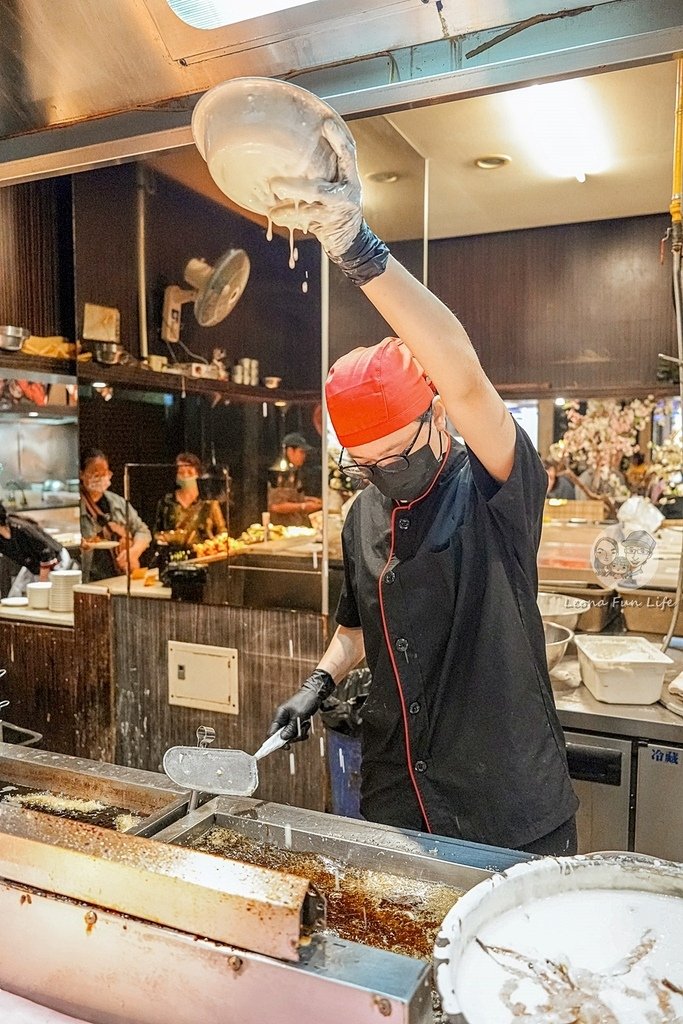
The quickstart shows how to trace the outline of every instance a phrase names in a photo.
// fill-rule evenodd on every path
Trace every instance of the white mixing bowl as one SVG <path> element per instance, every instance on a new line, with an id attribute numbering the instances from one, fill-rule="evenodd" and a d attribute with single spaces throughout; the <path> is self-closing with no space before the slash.
<path id="1" fill-rule="evenodd" d="M 476 885 L 457 902 L 443 921 L 434 949 L 435 976 L 446 1019 L 453 1024 L 509 1024 L 527 1010 L 529 1020 L 618 1020 L 620 1024 L 642 1024 L 646 1021 L 680 1020 L 683 1013 L 683 944 L 680 937 L 683 930 L 682 865 L 624 852 L 616 855 L 601 854 L 564 858 L 549 857 L 521 863 Z M 662 1001 L 669 1004 L 670 1016 L 663 1016 Z"/>
<path id="2" fill-rule="evenodd" d="M 275 199 L 268 183 L 274 178 L 301 178 L 335 180 L 337 171 L 337 158 L 322 132 L 323 121 L 331 118 L 339 124 L 351 141 L 351 136 L 340 116 L 317 96 L 293 84 L 274 79 L 251 77 L 229 80 L 209 90 L 195 106 L 192 119 L 193 138 L 217 185 L 229 198 L 242 207 L 268 217 Z M 282 226 L 307 230 L 308 226 L 301 212 L 293 204 L 275 214 L 273 221 Z"/>

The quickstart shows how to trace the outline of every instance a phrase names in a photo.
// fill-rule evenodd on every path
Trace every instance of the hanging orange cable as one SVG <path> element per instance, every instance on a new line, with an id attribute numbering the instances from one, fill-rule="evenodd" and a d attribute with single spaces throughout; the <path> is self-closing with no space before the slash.
<path id="1" fill-rule="evenodd" d="M 670 207 L 671 223 L 680 225 L 682 221 L 683 166 L 683 58 L 678 58 L 677 63 L 676 101 L 675 105 L 673 167 L 672 197 Z"/>

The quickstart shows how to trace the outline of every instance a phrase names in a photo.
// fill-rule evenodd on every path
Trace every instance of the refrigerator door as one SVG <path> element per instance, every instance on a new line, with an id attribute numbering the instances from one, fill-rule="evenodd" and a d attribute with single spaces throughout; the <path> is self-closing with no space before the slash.
<path id="1" fill-rule="evenodd" d="M 570 776 L 581 805 L 577 813 L 578 853 L 629 850 L 630 786 L 632 751 L 631 741 L 595 735 L 587 735 L 565 731 Z"/>
<path id="2" fill-rule="evenodd" d="M 683 748 L 651 743 L 638 748 L 638 760 L 635 843 L 635 851 L 675 861 L 683 861 Z"/>

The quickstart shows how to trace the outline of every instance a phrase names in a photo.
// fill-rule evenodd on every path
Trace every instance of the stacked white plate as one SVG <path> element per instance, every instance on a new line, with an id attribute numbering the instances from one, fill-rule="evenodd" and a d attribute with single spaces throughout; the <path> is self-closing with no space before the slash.
<path id="1" fill-rule="evenodd" d="M 64 612 L 69 612 L 73 610 L 73 588 L 82 582 L 82 575 L 81 570 L 55 570 L 51 572 L 49 578 L 52 585 L 49 600 L 49 607 L 51 611 Z"/>

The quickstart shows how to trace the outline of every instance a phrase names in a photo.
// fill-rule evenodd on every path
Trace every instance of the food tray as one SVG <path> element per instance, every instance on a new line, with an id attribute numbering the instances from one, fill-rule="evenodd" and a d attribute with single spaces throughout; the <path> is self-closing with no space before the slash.
<path id="1" fill-rule="evenodd" d="M 599 633 L 618 616 L 621 605 L 621 598 L 614 589 L 605 589 L 599 586 L 574 585 L 570 582 L 566 583 L 556 580 L 547 581 L 542 579 L 539 583 L 539 591 L 557 593 L 586 600 L 591 605 L 590 609 L 580 615 L 576 626 L 576 630 L 589 633 Z"/>
<path id="2" fill-rule="evenodd" d="M 642 633 L 667 634 L 670 625 L 675 598 L 675 592 L 669 591 L 639 588 L 636 592 L 622 595 L 622 610 L 626 627 L 629 631 Z M 677 616 L 674 633 L 679 636 L 683 635 L 683 601 Z"/>
<path id="3" fill-rule="evenodd" d="M 570 519 L 591 522 L 600 522 L 604 517 L 605 512 L 603 501 L 591 499 L 581 500 L 546 499 L 544 510 L 544 520 L 558 520 L 565 521 Z"/>
<path id="4" fill-rule="evenodd" d="M 186 813 L 189 805 L 190 792 L 174 785 L 164 775 L 3 742 L 0 746 L 0 806 L 13 804 L 29 810 L 99 825 L 137 835 L 148 836 L 176 821 Z"/>
<path id="5" fill-rule="evenodd" d="M 659 699 L 666 668 L 674 662 L 642 636 L 575 636 L 582 681 L 597 700 L 607 703 L 626 704 L 653 704 Z"/>

